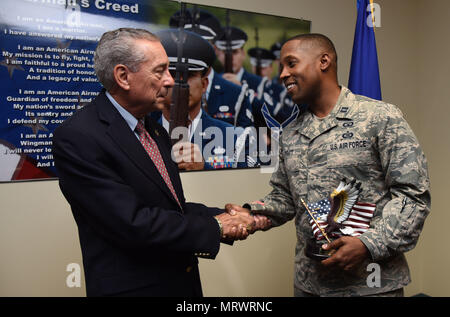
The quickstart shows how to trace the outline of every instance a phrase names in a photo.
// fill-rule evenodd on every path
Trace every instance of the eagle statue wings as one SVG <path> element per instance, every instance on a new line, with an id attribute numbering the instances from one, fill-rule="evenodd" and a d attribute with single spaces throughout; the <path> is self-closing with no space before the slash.
<path id="1" fill-rule="evenodd" d="M 361 183 L 356 183 L 356 179 L 346 184 L 346 179 L 343 179 L 335 190 L 331 193 L 329 198 L 330 202 L 330 211 L 327 216 L 327 221 L 328 225 L 326 228 L 326 232 L 327 234 L 339 229 L 343 230 L 344 226 L 342 223 L 347 220 L 351 212 L 353 207 L 357 201 L 359 195 L 361 191 Z"/>

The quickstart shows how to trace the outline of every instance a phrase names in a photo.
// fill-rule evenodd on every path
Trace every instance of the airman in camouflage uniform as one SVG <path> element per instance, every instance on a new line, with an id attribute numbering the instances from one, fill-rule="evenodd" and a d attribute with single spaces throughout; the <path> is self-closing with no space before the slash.
<path id="1" fill-rule="evenodd" d="M 298 293 L 304 292 L 325 296 L 361 296 L 375 294 L 390 294 L 396 290 L 402 290 L 410 281 L 410 274 L 404 253 L 415 246 L 430 208 L 429 182 L 426 159 L 414 134 L 396 106 L 380 101 L 353 94 L 348 88 L 337 85 L 337 79 L 321 74 L 319 88 L 326 89 L 334 85 L 324 86 L 322 81 L 334 82 L 337 87 L 328 91 L 337 91 L 337 101 L 332 105 L 326 115 L 316 117 L 319 108 L 308 107 L 283 132 L 280 139 L 279 167 L 269 180 L 273 190 L 261 201 L 245 206 L 254 212 L 269 216 L 273 226 L 278 226 L 294 218 L 297 234 L 294 287 Z M 358 201 L 376 204 L 376 209 L 368 230 L 359 237 L 344 237 L 335 241 L 330 245 L 338 251 L 327 260 L 321 262 L 306 257 L 304 251 L 305 243 L 313 236 L 307 213 L 301 202 L 301 198 L 309 203 L 318 201 L 329 196 L 343 178 L 350 180 L 355 179 L 363 184 Z M 299 95 L 312 87 L 307 75 L 311 72 L 299 65 L 296 71 L 289 64 L 289 54 L 294 51 L 286 49 L 282 53 L 284 81 L 295 102 L 307 100 L 310 105 L 315 98 Z M 370 263 L 378 263 L 380 270 L 380 283 L 374 287 L 367 281 L 373 271 L 367 269 Z M 322 61 L 316 64 L 322 72 L 321 66 L 328 64 Z M 290 41 L 291 48 L 296 46 Z"/>

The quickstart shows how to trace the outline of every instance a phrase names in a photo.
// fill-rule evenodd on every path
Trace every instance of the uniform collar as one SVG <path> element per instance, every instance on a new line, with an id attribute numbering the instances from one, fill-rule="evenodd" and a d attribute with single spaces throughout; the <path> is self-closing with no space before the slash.
<path id="1" fill-rule="evenodd" d="M 242 79 L 244 72 L 244 68 L 242 67 L 236 74 L 236 76 L 237 80 L 241 82 L 242 80 Z"/>
<path id="2" fill-rule="evenodd" d="M 355 98 L 353 93 L 347 88 L 341 85 L 341 91 L 337 101 L 331 112 L 324 118 L 319 122 L 313 118 L 313 114 L 308 110 L 301 114 L 297 120 L 296 129 L 302 134 L 308 138 L 313 139 L 319 135 L 337 126 L 338 119 L 339 120 L 351 119 L 355 112 L 353 107 Z M 317 122 L 314 125 L 313 122 Z"/>
<path id="3" fill-rule="evenodd" d="M 333 114 L 336 118 L 341 119 L 351 119 L 353 116 L 355 112 L 355 108 L 354 106 L 355 96 L 347 87 L 343 86 L 341 86 L 341 92 L 334 108 L 331 114 Z"/>
<path id="4" fill-rule="evenodd" d="M 191 140 L 193 135 L 196 130 L 199 123 L 201 119 L 203 112 L 201 108 L 199 112 L 197 115 L 194 119 L 188 118 L 191 120 L 191 124 L 189 126 L 189 140 Z M 161 115 L 161 124 L 166 130 L 169 133 L 170 124 L 168 120 L 163 116 L 165 115 Z"/>
<path id="5" fill-rule="evenodd" d="M 213 82 L 214 76 L 214 70 L 211 66 L 210 71 L 210 73 L 208 75 L 208 86 L 206 92 L 206 99 L 210 98 L 209 97 L 209 96 Z"/>
<path id="6" fill-rule="evenodd" d="M 191 119 L 191 123 L 189 127 L 189 139 L 191 140 L 194 134 L 197 129 L 197 127 L 201 119 L 203 110 L 201 108 L 199 112 L 197 115 L 194 119 Z"/>

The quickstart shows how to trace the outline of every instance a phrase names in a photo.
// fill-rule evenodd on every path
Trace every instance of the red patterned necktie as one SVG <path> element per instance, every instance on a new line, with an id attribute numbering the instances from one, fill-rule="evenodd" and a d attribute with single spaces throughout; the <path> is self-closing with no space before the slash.
<path id="1" fill-rule="evenodd" d="M 178 198 L 173 186 L 162 157 L 157 145 L 155 141 L 151 137 L 145 128 L 143 121 L 139 120 L 135 130 L 138 132 L 140 141 L 149 155 L 172 194 L 181 208 L 181 205 Z"/>

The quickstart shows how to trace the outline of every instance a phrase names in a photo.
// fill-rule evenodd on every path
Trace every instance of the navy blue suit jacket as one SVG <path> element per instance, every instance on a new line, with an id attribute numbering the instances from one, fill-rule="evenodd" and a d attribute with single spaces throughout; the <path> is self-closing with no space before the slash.
<path id="1" fill-rule="evenodd" d="M 171 145 L 165 130 L 147 115 L 146 128 L 157 144 L 182 207 L 180 208 L 152 161 L 134 133 L 108 99 L 103 91 L 94 101 L 73 115 L 55 130 L 53 141 L 53 151 L 61 190 L 71 207 L 78 228 L 85 274 L 87 296 L 119 295 L 124 294 L 156 296 L 201 296 L 202 292 L 197 265 L 197 255 L 214 258 L 219 251 L 220 239 L 219 227 L 213 215 L 221 213 L 221 209 L 207 207 L 200 204 L 186 203 L 176 164 L 171 160 L 170 151 Z"/>

